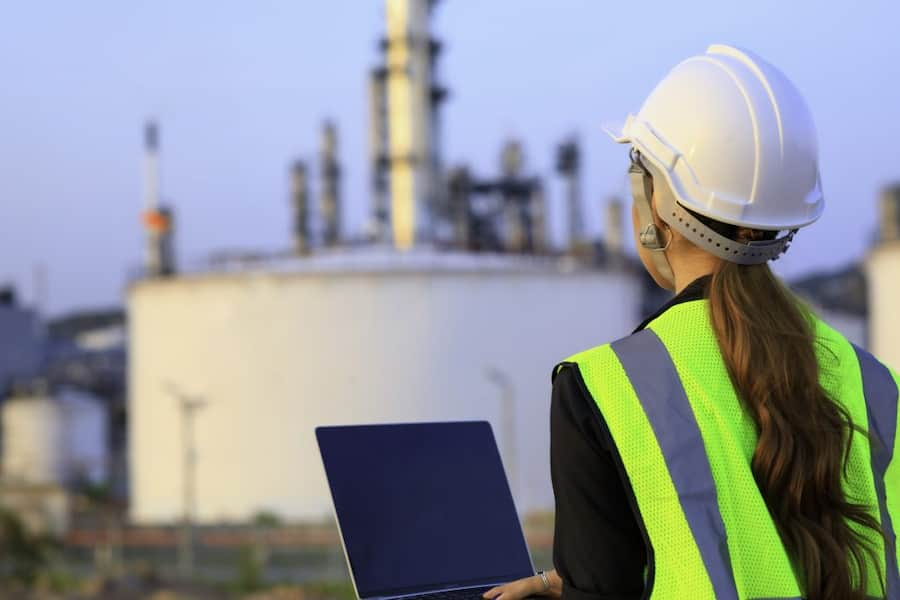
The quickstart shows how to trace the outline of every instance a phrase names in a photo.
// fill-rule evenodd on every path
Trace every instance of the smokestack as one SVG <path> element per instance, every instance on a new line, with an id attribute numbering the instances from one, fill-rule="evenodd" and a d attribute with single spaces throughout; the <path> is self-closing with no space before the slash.
<path id="1" fill-rule="evenodd" d="M 504 214 L 506 234 L 506 250 L 510 252 L 522 252 L 531 247 L 531 217 L 528 204 L 529 197 L 524 192 L 525 183 L 521 180 L 521 176 L 524 160 L 522 147 L 518 140 L 509 140 L 503 145 L 500 155 L 501 178 L 500 187 L 504 203 Z"/>
<path id="2" fill-rule="evenodd" d="M 546 226 L 546 204 L 544 190 L 540 180 L 536 180 L 531 189 L 530 203 L 532 251 L 536 254 L 543 254 L 547 252 L 548 248 Z"/>
<path id="3" fill-rule="evenodd" d="M 501 164 L 501 171 L 504 178 L 509 179 L 517 179 L 521 174 L 524 161 L 524 155 L 521 144 L 518 140 L 513 139 L 507 141 L 502 148 L 500 160 Z"/>
<path id="4" fill-rule="evenodd" d="M 160 192 L 159 141 L 159 132 L 157 124 L 153 121 L 148 121 L 145 126 L 144 135 L 144 202 L 143 223 L 145 231 L 145 276 L 156 277 L 172 275 L 175 271 L 172 231 L 173 212 L 171 208 L 161 204 Z"/>
<path id="5" fill-rule="evenodd" d="M 449 171 L 448 178 L 449 211 L 453 226 L 454 245 L 462 249 L 469 249 L 471 245 L 472 224 L 470 200 L 471 188 L 471 180 L 467 167 L 461 166 Z"/>
<path id="6" fill-rule="evenodd" d="M 323 126 L 321 138 L 320 157 L 321 179 L 320 202 L 320 208 L 324 226 L 324 245 L 329 246 L 336 246 L 340 240 L 340 212 L 339 195 L 340 169 L 337 158 L 337 130 L 332 122 L 326 121 Z"/>
<path id="7" fill-rule="evenodd" d="M 606 250 L 609 255 L 621 255 L 623 252 L 624 241 L 623 236 L 623 204 L 621 200 L 617 198 L 611 198 L 606 206 L 605 215 L 605 232 L 604 241 Z"/>
<path id="8" fill-rule="evenodd" d="M 383 45 L 386 59 L 391 205 L 391 216 L 394 246 L 406 251 L 420 241 L 431 240 L 431 210 L 438 192 L 437 173 L 439 162 L 436 149 L 437 107 L 446 93 L 434 84 L 435 57 L 440 46 L 430 37 L 429 19 L 434 0 L 385 0 L 387 36 Z"/>
<path id="9" fill-rule="evenodd" d="M 385 69 L 372 69 L 369 80 L 369 155 L 371 176 L 372 212 L 372 236 L 375 242 L 384 242 L 389 238 L 388 160 L 387 100 L 386 83 L 387 75 Z"/>
<path id="10" fill-rule="evenodd" d="M 580 173 L 580 147 L 577 139 L 573 136 L 560 145 L 557 152 L 557 170 L 564 178 L 566 190 L 566 202 L 568 211 L 569 241 L 570 251 L 574 251 L 583 238 L 581 206 Z"/>
<path id="11" fill-rule="evenodd" d="M 158 212 L 166 226 L 159 238 L 159 254 L 161 258 L 161 263 L 160 276 L 167 276 L 173 275 L 176 271 L 175 260 L 174 238 L 173 233 L 175 229 L 175 219 L 174 210 L 171 206 L 165 205 L 161 205 Z"/>
<path id="12" fill-rule="evenodd" d="M 880 203 L 880 224 L 879 241 L 883 243 L 900 240 L 900 183 L 896 183 L 882 189 Z"/>
<path id="13" fill-rule="evenodd" d="M 301 161 L 296 161 L 291 168 L 291 197 L 293 213 L 293 228 L 292 232 L 293 252 L 299 255 L 308 254 L 310 250 L 309 235 L 309 207 L 308 184 L 308 174 L 306 164 Z"/>
<path id="14" fill-rule="evenodd" d="M 159 148 L 159 135 L 157 123 L 153 121 L 148 121 L 145 125 L 144 136 L 144 210 L 149 211 L 156 210 L 159 204 L 159 158 L 158 154 Z"/>

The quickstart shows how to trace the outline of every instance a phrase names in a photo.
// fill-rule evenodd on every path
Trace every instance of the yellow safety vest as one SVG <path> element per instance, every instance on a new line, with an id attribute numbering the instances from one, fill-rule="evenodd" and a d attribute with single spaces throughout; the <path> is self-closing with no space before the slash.
<path id="1" fill-rule="evenodd" d="M 673 306 L 639 332 L 618 341 L 577 354 L 566 361 L 576 364 L 587 388 L 602 413 L 621 458 L 652 550 L 647 582 L 651 599 L 754 599 L 801 598 L 803 590 L 752 473 L 751 460 L 757 441 L 756 425 L 737 396 L 726 369 L 709 320 L 707 300 L 695 300 Z M 875 532 L 865 532 L 883 558 L 878 565 L 871 565 L 869 596 L 884 597 L 875 569 L 886 575 L 887 598 L 900 598 L 900 579 L 892 520 L 900 519 L 900 466 L 893 459 L 896 441 L 898 376 L 823 322 L 815 322 L 821 382 L 827 393 L 847 410 L 855 424 L 868 424 L 872 442 L 862 433 L 853 434 L 844 492 L 853 500 L 868 505 L 888 535 L 889 548 Z"/>

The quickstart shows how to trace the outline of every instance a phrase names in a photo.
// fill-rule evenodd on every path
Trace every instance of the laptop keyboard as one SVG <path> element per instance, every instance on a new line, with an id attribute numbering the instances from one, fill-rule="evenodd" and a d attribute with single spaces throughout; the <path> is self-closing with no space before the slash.
<path id="1" fill-rule="evenodd" d="M 436 592 L 407 597 L 403 600 L 480 600 L 484 592 L 491 589 L 492 585 L 485 587 L 480 587 Z"/>

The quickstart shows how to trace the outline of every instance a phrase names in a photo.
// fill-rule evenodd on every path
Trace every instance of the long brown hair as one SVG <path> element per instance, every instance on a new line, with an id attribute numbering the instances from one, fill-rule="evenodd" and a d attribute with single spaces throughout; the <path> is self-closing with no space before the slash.
<path id="1" fill-rule="evenodd" d="M 796 570 L 807 599 L 865 599 L 870 566 L 879 564 L 879 556 L 860 530 L 868 528 L 882 534 L 879 524 L 865 505 L 853 503 L 843 494 L 842 481 L 853 432 L 857 429 L 846 410 L 830 398 L 820 383 L 813 325 L 810 314 L 773 274 L 768 265 L 739 265 L 723 260 L 707 284 L 711 320 L 724 361 L 736 390 L 757 426 L 759 437 L 752 459 L 752 472 Z M 746 241 L 770 237 L 775 234 L 703 221 L 730 238 Z"/>

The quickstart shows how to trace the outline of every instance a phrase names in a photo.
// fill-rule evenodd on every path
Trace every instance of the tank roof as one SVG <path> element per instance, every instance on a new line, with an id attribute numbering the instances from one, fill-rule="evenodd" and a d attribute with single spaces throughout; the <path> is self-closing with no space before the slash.
<path id="1" fill-rule="evenodd" d="M 205 263 L 183 269 L 181 276 L 242 273 L 304 274 L 330 274 L 475 273 L 567 273 L 575 271 L 597 271 L 597 266 L 567 255 L 547 256 L 443 251 L 425 248 L 402 252 L 386 246 L 338 248 L 320 251 L 310 256 L 300 256 L 289 254 L 268 254 L 231 252 L 214 255 Z M 633 259 L 625 258 L 617 263 L 624 268 L 632 266 Z M 611 263 L 604 266 L 607 270 L 614 268 Z"/>

